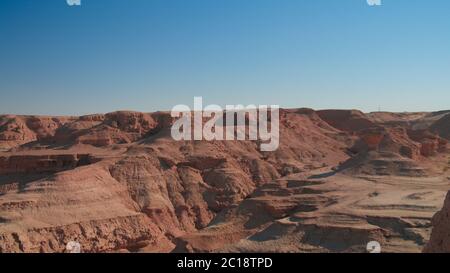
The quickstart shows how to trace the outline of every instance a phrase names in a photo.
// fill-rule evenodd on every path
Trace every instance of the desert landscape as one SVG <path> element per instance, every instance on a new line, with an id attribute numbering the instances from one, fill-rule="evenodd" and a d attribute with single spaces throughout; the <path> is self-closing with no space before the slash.
<path id="1" fill-rule="evenodd" d="M 170 129 L 174 121 L 169 112 L 144 113 L 127 111 L 91 115 L 58 117 L 6 115 L 0 116 L 0 252 L 65 252 L 67 243 L 72 241 L 79 242 L 83 252 L 283 252 L 367 252 L 366 246 L 369 241 L 379 241 L 383 252 L 450 252 L 450 196 L 446 199 L 450 186 L 450 111 L 406 113 L 375 112 L 367 114 L 357 110 L 316 110 L 300 108 L 280 110 L 280 148 L 273 152 L 259 152 L 259 141 L 176 141 L 171 138 Z"/>

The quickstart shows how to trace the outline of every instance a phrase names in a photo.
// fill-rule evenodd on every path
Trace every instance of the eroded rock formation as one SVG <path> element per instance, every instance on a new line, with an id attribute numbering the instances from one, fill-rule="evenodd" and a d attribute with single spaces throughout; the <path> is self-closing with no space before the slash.
<path id="1" fill-rule="evenodd" d="M 432 222 L 433 228 L 430 239 L 423 252 L 434 253 L 450 253 L 450 194 L 448 194 L 446 198 L 442 209 L 433 216 Z"/>
<path id="2" fill-rule="evenodd" d="M 379 240 L 387 251 L 420 251 L 429 236 L 431 216 L 437 211 L 444 193 L 449 189 L 445 157 L 448 153 L 446 135 L 436 129 L 442 121 L 431 114 L 367 115 L 359 111 L 328 110 L 318 112 L 306 108 L 280 111 L 280 148 L 273 152 L 261 152 L 256 141 L 174 141 L 170 135 L 170 126 L 174 121 L 167 112 L 149 113 L 123 112 L 72 117 L 0 116 L 0 252 L 63 252 L 68 241 L 78 241 L 85 252 L 140 251 L 153 252 L 194 251 L 301 251 L 340 252 L 363 251 L 368 240 Z"/>

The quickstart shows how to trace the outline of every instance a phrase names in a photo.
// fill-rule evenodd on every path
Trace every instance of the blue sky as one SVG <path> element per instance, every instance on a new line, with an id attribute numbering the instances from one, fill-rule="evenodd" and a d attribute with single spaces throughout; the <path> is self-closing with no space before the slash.
<path id="1" fill-rule="evenodd" d="M 83 0 L 81 7 L 69 7 L 64 0 L 1 0 L 0 5 L 0 113 L 61 115 L 106 112 L 122 109 L 142 111 L 169 110 L 176 104 L 193 105 L 193 96 L 203 96 L 205 104 L 278 104 L 284 107 L 339 108 L 355 108 L 367 111 L 417 111 L 450 109 L 450 0 L 382 0 L 383 6 L 370 8 L 364 0 Z"/>

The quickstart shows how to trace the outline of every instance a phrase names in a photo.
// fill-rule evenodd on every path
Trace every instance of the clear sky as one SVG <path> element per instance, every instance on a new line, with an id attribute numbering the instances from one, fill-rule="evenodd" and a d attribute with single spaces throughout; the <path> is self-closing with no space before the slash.
<path id="1" fill-rule="evenodd" d="M 450 0 L 382 0 L 382 6 L 372 7 L 363 0 L 83 0 L 80 7 L 69 7 L 64 0 L 0 0 L 0 113 L 61 115 L 106 112 L 124 109 L 142 111 L 169 110 L 176 104 L 193 105 L 193 96 L 203 96 L 205 104 L 278 104 L 283 107 L 340 108 L 355 108 L 367 111 L 417 111 L 450 109 Z"/>

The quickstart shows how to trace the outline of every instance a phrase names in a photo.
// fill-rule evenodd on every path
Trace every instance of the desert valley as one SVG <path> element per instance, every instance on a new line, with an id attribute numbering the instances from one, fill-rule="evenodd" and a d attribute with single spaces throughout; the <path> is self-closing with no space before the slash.
<path id="1" fill-rule="evenodd" d="M 83 252 L 365 252 L 369 241 L 379 241 L 383 252 L 450 252 L 450 196 L 446 199 L 450 184 L 450 111 L 409 113 L 363 112 L 355 110 L 315 110 L 302 108 L 280 110 L 280 147 L 275 152 L 260 152 L 258 141 L 176 141 L 171 138 L 170 129 L 174 121 L 168 112 L 142 113 L 125 111 L 76 117 L 56 117 L 0 115 L 0 252 L 64 252 L 69 241 L 79 242 Z"/>

